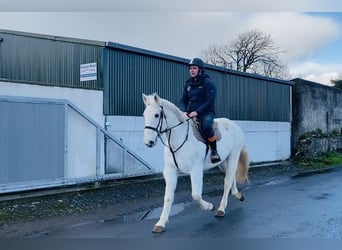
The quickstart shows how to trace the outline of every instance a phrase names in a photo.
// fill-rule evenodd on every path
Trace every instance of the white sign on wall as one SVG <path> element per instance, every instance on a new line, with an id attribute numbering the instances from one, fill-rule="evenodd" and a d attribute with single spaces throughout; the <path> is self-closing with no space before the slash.
<path id="1" fill-rule="evenodd" d="M 80 66 L 80 81 L 83 82 L 81 81 L 97 80 L 97 64 L 95 61 L 94 63 L 82 64 Z"/>

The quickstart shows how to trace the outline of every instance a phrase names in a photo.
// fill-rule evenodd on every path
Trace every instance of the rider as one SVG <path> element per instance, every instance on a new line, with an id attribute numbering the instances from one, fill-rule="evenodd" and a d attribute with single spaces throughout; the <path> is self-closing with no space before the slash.
<path id="1" fill-rule="evenodd" d="M 213 122 L 215 115 L 215 107 L 214 105 L 216 97 L 216 87 L 214 83 L 210 80 L 208 75 L 205 72 L 204 65 L 203 61 L 199 58 L 193 58 L 189 64 L 189 71 L 190 77 L 185 83 L 181 100 L 180 105 L 180 109 L 184 112 L 186 112 L 189 117 L 195 117 L 199 120 L 200 124 L 200 129 L 205 138 L 208 142 L 211 150 L 211 159 L 212 163 L 215 163 L 221 161 L 220 157 L 217 152 L 216 139 L 215 133 L 213 127 Z"/>

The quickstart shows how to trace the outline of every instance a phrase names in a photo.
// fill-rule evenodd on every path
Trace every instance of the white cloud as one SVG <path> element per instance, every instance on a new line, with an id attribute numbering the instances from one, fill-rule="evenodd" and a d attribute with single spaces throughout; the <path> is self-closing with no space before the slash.
<path id="1" fill-rule="evenodd" d="M 324 64 L 308 61 L 297 64 L 293 65 L 290 69 L 290 73 L 293 77 L 294 78 L 302 78 L 308 80 L 326 85 L 331 85 L 331 84 L 330 80 L 339 78 L 342 74 L 342 63 L 340 64 Z"/>
<path id="2" fill-rule="evenodd" d="M 108 12 L 101 13 L 95 12 L 58 12 L 46 13 L 42 12 L 10 13 L 0 13 L 0 28 L 5 28 L 47 34 L 117 42 L 184 57 L 192 57 L 199 54 L 201 50 L 205 49 L 212 43 L 222 44 L 227 43 L 241 33 L 249 29 L 257 28 L 272 35 L 276 42 L 287 51 L 286 59 L 290 60 L 297 59 L 302 59 L 311 55 L 318 49 L 336 37 L 338 33 L 338 26 L 332 21 L 326 18 L 312 17 L 304 14 L 296 13 L 241 13 L 219 12 Z"/>
<path id="3" fill-rule="evenodd" d="M 340 26 L 330 19 L 301 13 L 283 12 L 269 12 L 265 13 L 251 12 L 176 12 L 172 11 L 154 12 L 141 12 L 15 12 L 0 12 L 0 28 L 53 35 L 122 43 L 128 45 L 181 57 L 188 58 L 197 56 L 212 43 L 222 44 L 227 43 L 241 33 L 249 29 L 257 28 L 270 34 L 280 46 L 283 46 L 286 51 L 285 59 L 294 73 L 303 78 L 308 77 L 319 82 L 330 82 L 330 76 L 335 77 L 342 69 L 341 65 L 323 64 L 309 67 L 307 61 L 311 60 L 311 56 L 317 51 L 338 38 Z"/>
<path id="4" fill-rule="evenodd" d="M 109 41 L 121 43 L 141 48 L 187 58 L 196 56 L 211 43 L 215 42 L 220 43 L 224 43 L 237 33 L 240 21 L 236 14 L 222 12 L 105 12 L 101 13 L 97 12 L 33 12 L 15 13 L 11 12 L 3 13 L 0 12 L 0 28 L 62 36 L 66 36 L 80 38 L 104 41 Z"/>
<path id="5" fill-rule="evenodd" d="M 180 0 L 124 0 L 105 0 L 89 1 L 85 2 L 84 0 L 61 0 L 57 1 L 53 0 L 32 0 L 28 1 L 20 0 L 0 0 L 1 11 L 335 11 L 342 10 L 342 3 L 338 0 L 289 0 L 285 1 L 263 0 L 238 0 L 213 0 L 209 1 L 187 0 L 188 1 Z"/>
<path id="6" fill-rule="evenodd" d="M 312 16 L 302 13 L 258 13 L 248 20 L 247 27 L 251 29 L 253 28 L 257 28 L 267 33 L 271 34 L 274 39 L 281 47 L 285 49 L 285 60 L 293 61 L 307 58 L 313 55 L 316 51 L 335 39 L 340 34 L 339 25 L 330 19 L 322 17 Z"/>

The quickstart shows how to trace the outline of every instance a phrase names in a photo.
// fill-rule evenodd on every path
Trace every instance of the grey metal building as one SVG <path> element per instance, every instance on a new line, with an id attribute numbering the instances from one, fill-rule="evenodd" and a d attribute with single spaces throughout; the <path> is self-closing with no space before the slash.
<path id="1" fill-rule="evenodd" d="M 102 76 L 103 62 L 103 51 L 105 44 L 104 42 L 62 37 L 36 34 L 14 31 L 0 30 L 0 79 L 11 81 L 28 83 L 51 86 L 93 89 L 103 89 L 103 80 Z M 98 80 L 88 81 L 80 81 L 80 65 L 91 62 L 97 62 L 98 76 Z"/>
<path id="2" fill-rule="evenodd" d="M 182 91 L 183 85 L 188 76 L 188 59 L 173 56 L 110 42 L 94 41 L 5 30 L 0 30 L 0 82 L 6 82 L 6 86 L 12 84 L 23 84 L 35 86 L 64 87 L 71 89 L 94 90 L 103 94 L 101 116 L 110 117 L 116 116 L 141 117 L 144 108 L 141 98 L 142 93 L 148 94 L 156 92 L 162 97 L 177 104 Z M 2 138 L 0 142 L 0 186 L 15 182 L 30 182 L 30 187 L 34 187 L 33 182 L 54 183 L 68 183 L 68 175 L 77 179 L 79 174 L 78 170 L 69 171 L 69 167 L 74 163 L 68 162 L 71 152 L 67 134 L 72 127 L 75 145 L 82 146 L 76 136 L 78 131 L 76 125 L 69 126 L 73 120 L 78 124 L 80 119 L 73 114 L 75 110 L 81 115 L 82 122 L 87 122 L 86 126 L 95 127 L 95 135 L 86 134 L 87 139 L 92 136 L 97 145 L 90 148 L 88 154 L 97 154 L 94 165 L 95 171 L 89 170 L 86 175 L 101 174 L 101 156 L 99 152 L 104 148 L 105 157 L 112 157 L 116 166 L 107 168 L 108 163 L 105 159 L 104 174 L 114 174 L 111 169 L 118 169 L 129 176 L 127 169 L 140 167 L 142 173 L 151 170 L 142 157 L 137 155 L 118 140 L 112 137 L 104 128 L 106 124 L 96 124 L 88 117 L 66 100 L 48 100 L 4 97 L 0 88 L 0 134 Z M 230 70 L 206 64 L 206 71 L 217 85 L 218 93 L 216 108 L 218 117 L 227 117 L 233 120 L 291 123 L 291 92 L 292 82 L 269 78 Z M 96 80 L 82 81 L 80 77 L 80 64 L 96 63 Z M 102 139 L 113 144 L 118 151 L 107 153 L 106 142 L 101 146 Z M 74 146 L 73 151 L 79 153 L 78 148 Z M 25 96 L 30 98 L 30 91 Z M 85 178 L 81 173 L 80 179 Z"/>
<path id="3" fill-rule="evenodd" d="M 104 115 L 117 115 L 140 116 L 143 110 L 141 103 L 141 93 L 149 94 L 155 92 L 164 98 L 178 104 L 184 82 L 188 76 L 187 59 L 141 49 L 111 42 L 104 42 L 27 33 L 21 32 L 0 30 L 0 78 L 9 81 L 23 82 L 27 83 L 78 88 L 99 89 L 104 91 Z M 290 95 L 292 82 L 270 78 L 252 74 L 239 72 L 206 64 L 206 71 L 217 85 L 218 93 L 217 104 L 217 115 L 227 117 L 234 120 L 274 121 L 290 121 L 291 108 Z M 96 61 L 98 80 L 80 82 L 80 64 Z"/>
<path id="4" fill-rule="evenodd" d="M 141 103 L 141 93 L 149 94 L 155 92 L 164 98 L 169 100 L 177 104 L 181 95 L 184 83 L 188 76 L 188 68 L 187 64 L 189 60 L 185 59 L 108 42 L 104 51 L 104 115 L 129 115 L 138 116 L 142 114 L 143 110 Z M 234 120 L 277 121 L 282 121 L 289 122 L 291 111 L 290 95 L 292 82 L 260 76 L 253 74 L 239 72 L 206 64 L 206 71 L 217 86 L 218 93 L 216 107 L 217 105 L 217 116 L 222 117 L 228 117 Z"/>

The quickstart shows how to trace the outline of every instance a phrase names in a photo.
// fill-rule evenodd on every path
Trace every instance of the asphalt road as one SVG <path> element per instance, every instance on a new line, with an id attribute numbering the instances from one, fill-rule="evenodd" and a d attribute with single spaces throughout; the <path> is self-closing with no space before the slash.
<path id="1" fill-rule="evenodd" d="M 243 203 L 230 196 L 225 218 L 214 218 L 214 212 L 203 211 L 192 201 L 187 182 L 180 182 L 181 188 L 177 189 L 175 202 L 172 208 L 172 215 L 164 233 L 160 234 L 151 233 L 153 226 L 157 221 L 161 211 L 163 189 L 159 184 L 156 188 L 160 191 L 151 196 L 131 198 L 124 203 L 108 205 L 104 208 L 65 216 L 61 215 L 27 221 L 23 220 L 13 223 L 7 222 L 0 226 L 0 234 L 4 237 L 53 238 L 136 238 L 140 239 L 157 238 L 313 238 L 342 238 L 342 169 L 339 165 L 322 171 L 298 173 L 295 169 L 287 169 L 280 171 L 269 170 L 251 171 L 250 179 L 252 183 L 239 186 L 246 199 Z M 222 192 L 222 179 L 213 173 L 205 182 L 204 198 L 214 203 L 218 207 Z M 142 193 L 148 189 L 137 190 Z"/>

